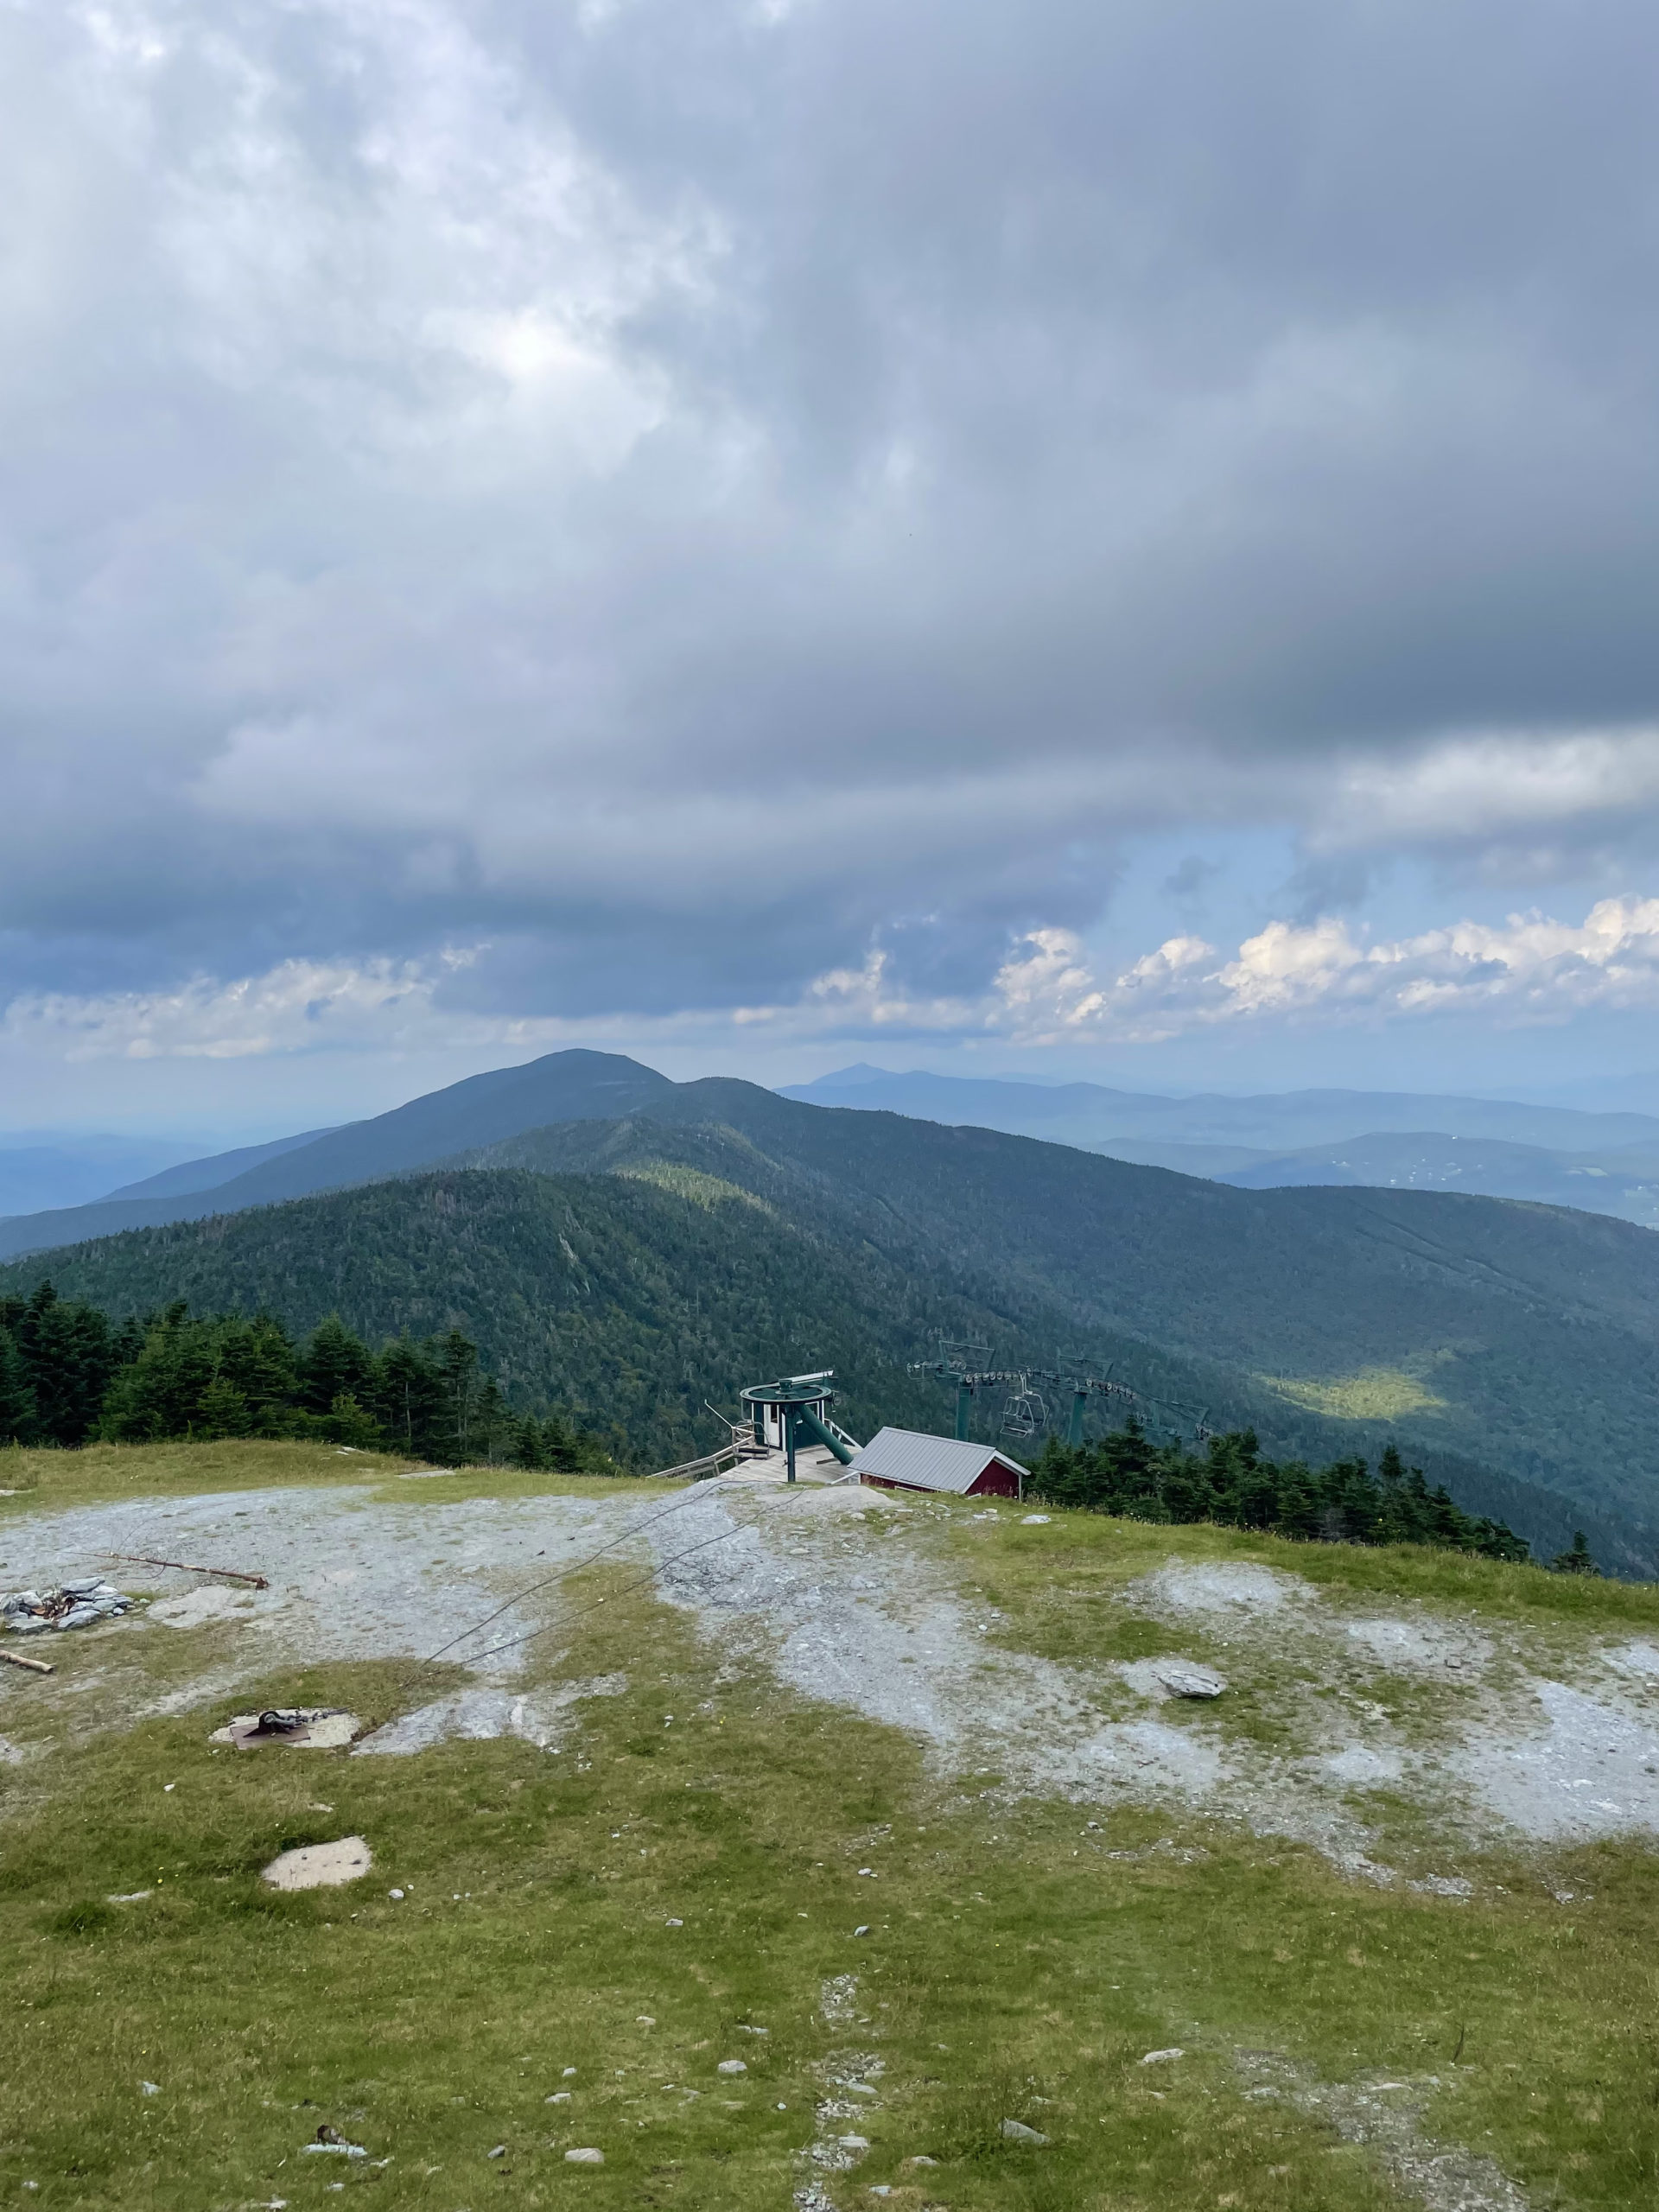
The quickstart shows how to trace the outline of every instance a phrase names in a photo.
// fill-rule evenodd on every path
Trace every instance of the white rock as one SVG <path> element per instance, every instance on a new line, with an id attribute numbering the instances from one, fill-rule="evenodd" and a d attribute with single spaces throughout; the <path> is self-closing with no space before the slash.
<path id="1" fill-rule="evenodd" d="M 567 2151 L 564 2154 L 565 2162 L 591 2165 L 601 2165 L 605 2163 L 603 2151 L 594 2147 L 580 2147 Z"/>
<path id="2" fill-rule="evenodd" d="M 747 2072 L 747 2063 L 734 2058 L 719 2062 L 716 2071 L 721 2075 L 734 2075 Z"/>
<path id="3" fill-rule="evenodd" d="M 1144 2055 L 1140 2063 L 1146 2065 L 1178 2060 L 1185 2054 L 1182 2047 L 1172 2047 L 1165 2049 L 1155 2050 Z"/>
<path id="4" fill-rule="evenodd" d="M 373 1864 L 371 1851 L 362 1836 L 350 1836 L 333 1842 L 294 1849 L 281 1854 L 264 1868 L 262 1878 L 273 1888 L 289 1891 L 343 1885 L 361 1878 Z"/>
<path id="5" fill-rule="evenodd" d="M 1022 1516 L 1022 1525 L 1046 1525 L 1050 1523 L 1051 1516 L 1046 1514 L 1038 1514 L 1034 1513 Z"/>
<path id="6" fill-rule="evenodd" d="M 1005 2118 L 1001 2124 L 1001 2133 L 1007 2139 L 1040 2145 L 1047 2144 L 1050 2139 L 1047 2136 L 1014 2119 Z"/>

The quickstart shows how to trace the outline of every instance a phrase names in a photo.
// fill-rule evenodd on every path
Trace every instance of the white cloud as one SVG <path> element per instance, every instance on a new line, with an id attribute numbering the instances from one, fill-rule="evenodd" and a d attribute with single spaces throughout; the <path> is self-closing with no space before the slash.
<path id="1" fill-rule="evenodd" d="M 1481 843 L 1519 837 L 1559 842 L 1580 837 L 1598 825 L 1615 826 L 1633 812 L 1647 815 L 1659 804 L 1659 728 L 1647 725 L 1550 732 L 1479 732 L 1448 737 L 1404 760 L 1365 759 L 1337 766 L 1310 830 L 1315 849 Z"/>
<path id="2" fill-rule="evenodd" d="M 999 975 L 995 1023 L 1022 1043 L 1059 1043 L 1087 1033 L 1103 1040 L 1150 1042 L 1223 1023 L 1279 1020 L 1399 1020 L 1461 1011 L 1505 1024 L 1560 1023 L 1588 1008 L 1659 1009 L 1659 899 L 1611 899 L 1597 903 L 1581 925 L 1565 924 L 1539 914 L 1514 914 L 1498 926 L 1466 920 L 1408 938 L 1368 943 L 1339 918 L 1323 917 L 1306 925 L 1277 919 L 1240 944 L 1235 957 L 1211 966 L 1214 949 L 1193 938 L 1173 938 L 1107 982 L 1096 982 L 1076 937 L 1044 931 Z"/>
<path id="3" fill-rule="evenodd" d="M 488 948 L 454 948 L 429 962 L 287 963 L 226 984 L 204 976 L 168 993 L 20 995 L 0 1019 L 0 1054 L 63 1061 L 234 1060 L 381 1052 L 418 1056 L 448 1052 L 512 1059 L 575 1044 L 642 1052 L 692 1051 L 710 1060 L 818 1043 L 906 1039 L 1037 1047 L 1151 1044 L 1228 1025 L 1403 1023 L 1453 1013 L 1479 1015 L 1501 1027 L 1561 1022 L 1591 1007 L 1659 1011 L 1659 899 L 1603 900 L 1577 925 L 1522 913 L 1497 926 L 1466 920 L 1409 938 L 1367 944 L 1338 919 L 1271 923 L 1224 959 L 1201 938 L 1174 937 L 1113 976 L 1099 976 L 1076 933 L 1048 928 L 1020 938 L 985 993 L 928 995 L 906 989 L 887 951 L 873 950 L 861 967 L 826 970 L 799 997 L 732 1008 L 695 1007 L 654 1017 L 526 1018 L 478 1013 L 454 1003 L 444 988 Z"/>
<path id="4" fill-rule="evenodd" d="M 259 976 L 229 982 L 200 976 L 173 991 L 77 997 L 64 994 L 29 994 L 13 1000 L 0 1023 L 0 1047 L 75 1061 L 105 1058 L 239 1059 L 427 1041 L 435 1024 L 433 997 L 443 977 L 473 956 L 454 951 L 432 964 L 382 960 L 360 965 L 288 961 Z"/>

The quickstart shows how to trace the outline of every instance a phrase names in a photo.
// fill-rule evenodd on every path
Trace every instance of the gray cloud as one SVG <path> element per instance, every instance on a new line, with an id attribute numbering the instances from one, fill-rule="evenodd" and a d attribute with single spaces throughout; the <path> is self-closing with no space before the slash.
<path id="1" fill-rule="evenodd" d="M 311 960 L 485 948 L 439 992 L 474 1010 L 544 1017 L 786 1001 L 823 969 L 884 950 L 889 979 L 921 995 L 971 996 L 1027 928 L 1085 929 L 1108 901 L 1127 841 L 1174 823 L 1291 823 L 1308 838 L 1305 914 L 1368 880 L 1370 845 L 1502 880 L 1636 868 L 1652 849 L 1659 520 L 1649 84 L 1659 30 L 1633 3 L 1568 16 L 1536 0 L 1373 9 L 1310 1 L 798 6 L 425 0 L 22 0 L 0 16 L 0 194 L 17 214 L 0 288 L 1 938 L 13 988 L 105 993 Z"/>

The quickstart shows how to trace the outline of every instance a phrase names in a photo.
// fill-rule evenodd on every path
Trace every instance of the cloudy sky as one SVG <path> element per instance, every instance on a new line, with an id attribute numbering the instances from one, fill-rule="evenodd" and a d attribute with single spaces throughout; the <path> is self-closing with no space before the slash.
<path id="1" fill-rule="evenodd" d="M 574 1041 L 632 1050 L 670 1070 L 795 1079 L 854 1060 L 1247 1089 L 1311 1082 L 1538 1090 L 1659 1067 L 1659 163 L 1650 115 L 1659 18 L 1616 0 L 0 0 L 0 1125 L 183 1122 L 251 1135 L 379 1108 L 434 1083 Z"/>

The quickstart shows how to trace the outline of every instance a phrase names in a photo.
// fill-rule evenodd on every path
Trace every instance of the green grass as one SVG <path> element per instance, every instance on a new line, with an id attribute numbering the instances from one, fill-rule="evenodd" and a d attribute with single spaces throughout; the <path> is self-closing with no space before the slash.
<path id="1" fill-rule="evenodd" d="M 853 2127 L 873 2144 L 859 2169 L 827 2184 L 846 2208 L 887 2182 L 897 2204 L 973 2212 L 1376 2212 L 1395 2201 L 1370 2161 L 1318 2119 L 1245 2094 L 1236 2050 L 1274 2050 L 1328 2081 L 1439 2074 L 1425 2126 L 1482 2151 L 1562 2212 L 1651 2202 L 1659 2177 L 1659 1986 L 1650 1961 L 1659 1859 L 1632 1846 L 1550 1855 L 1549 1881 L 1581 1895 L 1564 1909 L 1523 1854 L 1463 1860 L 1478 1891 L 1468 1904 L 1347 1883 L 1313 1853 L 1166 1811 L 1004 1802 L 986 1784 L 929 1777 L 906 1737 L 781 1691 L 774 1675 L 634 1588 L 624 1566 L 583 1578 L 611 1600 L 537 1661 L 549 1680 L 626 1669 L 626 1694 L 589 1701 L 557 1756 L 516 1742 L 455 1743 L 409 1759 L 215 1749 L 206 1739 L 234 1703 L 329 1701 L 384 1719 L 458 1679 L 411 1662 L 278 1671 L 227 1701 L 88 1739 L 0 1775 L 0 1941 L 9 1967 L 0 2055 L 0 2202 L 194 2212 L 285 2200 L 297 2212 L 365 2191 L 382 2207 L 682 2206 L 698 2212 L 776 2212 L 799 2183 L 822 2063 L 837 2050 L 880 2059 L 879 2105 Z M 951 1516 L 926 1524 L 1020 1626 L 1026 1592 L 1148 1543 L 1194 1558 L 1217 1532 L 1141 1530 L 1066 1516 L 1038 1530 Z M 118 1629 L 63 1643 L 60 1675 L 6 1681 L 0 1728 L 86 1702 L 123 1645 L 159 1664 L 191 1640 Z M 278 1897 L 257 1877 L 277 1849 L 354 1832 L 369 1839 L 376 1867 L 353 1889 Z M 325 2121 L 389 2165 L 302 2153 Z M 821 1983 L 857 1975 L 856 2023 L 823 2023 Z M 1005 2142 L 1001 2119 L 1020 2116 L 1053 2139 L 1044 2149 Z M 564 2148 L 601 2146 L 602 2170 L 566 2166 Z M 1143 2052 L 1179 2044 L 1186 2058 L 1143 2069 Z M 1186 1861 L 1150 1847 L 1170 1837 L 1203 1854 Z"/>
<path id="2" fill-rule="evenodd" d="M 993 1523 L 960 1513 L 949 1516 L 950 1542 L 957 1559 L 984 1567 L 1023 1603 L 1063 1598 L 1056 1580 L 1073 1584 L 1083 1597 L 1115 1595 L 1176 1554 L 1189 1563 L 1245 1560 L 1313 1582 L 1334 1602 L 1359 1615 L 1380 1603 L 1390 1611 L 1416 1601 L 1444 1611 L 1541 1627 L 1552 1624 L 1615 1631 L 1659 1632 L 1659 1583 L 1633 1583 L 1552 1573 L 1535 1565 L 1513 1566 L 1446 1550 L 1404 1545 L 1371 1547 L 1309 1542 L 1200 1523 L 1175 1526 L 1045 1509 L 1052 1516 L 1047 1527 L 1027 1528 L 1009 1515 Z"/>
<path id="3" fill-rule="evenodd" d="M 1346 1376 L 1324 1379 L 1302 1379 L 1263 1376 L 1255 1378 L 1275 1394 L 1306 1409 L 1341 1420 L 1394 1422 L 1414 1414 L 1444 1409 L 1446 1401 L 1430 1391 L 1420 1378 L 1401 1369 L 1372 1366 Z"/>

